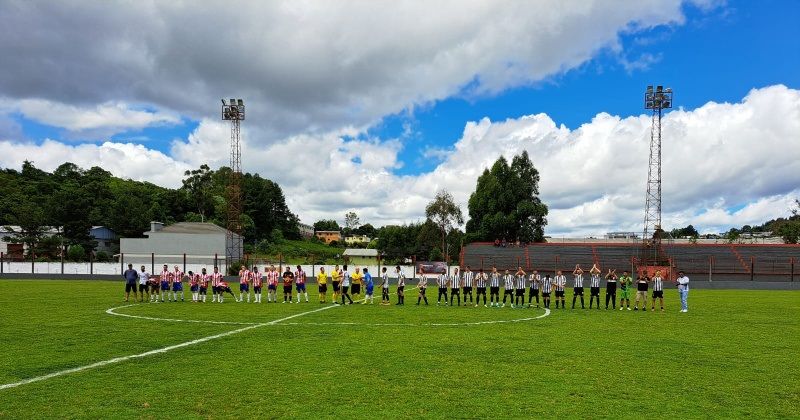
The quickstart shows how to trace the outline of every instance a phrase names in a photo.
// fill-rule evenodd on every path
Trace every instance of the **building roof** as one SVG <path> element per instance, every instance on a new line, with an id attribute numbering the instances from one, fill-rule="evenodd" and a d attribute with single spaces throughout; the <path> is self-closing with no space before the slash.
<path id="1" fill-rule="evenodd" d="M 157 231 L 157 233 L 169 233 L 192 234 L 226 234 L 227 230 L 212 223 L 192 222 L 180 222 L 165 227 Z"/>
<path id="2" fill-rule="evenodd" d="M 330 233 L 341 234 L 341 232 L 336 230 L 316 230 L 315 233 Z"/>
<path id="3" fill-rule="evenodd" d="M 347 248 L 343 253 L 344 256 L 348 256 L 371 257 L 377 257 L 379 252 L 375 249 L 355 249 Z"/>

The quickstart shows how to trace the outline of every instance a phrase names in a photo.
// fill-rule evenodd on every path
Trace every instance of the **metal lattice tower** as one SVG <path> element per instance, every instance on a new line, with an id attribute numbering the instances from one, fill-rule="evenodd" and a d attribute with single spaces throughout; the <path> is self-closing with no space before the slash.
<path id="1" fill-rule="evenodd" d="M 230 99 L 228 103 L 222 99 L 222 120 L 231 121 L 230 150 L 230 167 L 232 172 L 226 189 L 227 209 L 226 264 L 226 270 L 234 262 L 243 259 L 243 244 L 241 218 L 242 210 L 241 187 L 241 159 L 240 124 L 245 118 L 245 107 L 242 99 Z"/>
<path id="2" fill-rule="evenodd" d="M 652 110 L 651 125 L 651 133 L 648 168 L 648 173 L 643 234 L 642 238 L 645 252 L 642 258 L 646 260 L 659 260 L 659 252 L 661 248 L 661 212 L 662 208 L 661 151 L 662 132 L 661 128 L 662 110 L 671 108 L 673 95 L 671 87 L 665 89 L 659 84 L 654 91 L 651 84 L 647 89 L 645 95 L 645 108 Z"/>

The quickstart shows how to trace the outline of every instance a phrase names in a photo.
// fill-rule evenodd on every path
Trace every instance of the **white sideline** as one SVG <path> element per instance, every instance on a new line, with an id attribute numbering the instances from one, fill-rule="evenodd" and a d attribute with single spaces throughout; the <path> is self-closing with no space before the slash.
<path id="1" fill-rule="evenodd" d="M 157 354 L 164 353 L 177 349 L 221 338 L 256 328 L 279 323 L 283 321 L 336 307 L 337 306 L 327 306 L 317 309 L 289 316 L 268 322 L 252 325 L 238 329 L 193 340 L 186 342 L 149 351 L 143 353 L 113 358 L 108 360 L 102 361 L 79 367 L 63 370 L 40 376 L 26 379 L 13 383 L 9 383 L 0 385 L 0 390 L 12 388 L 56 377 L 113 364 Z"/>

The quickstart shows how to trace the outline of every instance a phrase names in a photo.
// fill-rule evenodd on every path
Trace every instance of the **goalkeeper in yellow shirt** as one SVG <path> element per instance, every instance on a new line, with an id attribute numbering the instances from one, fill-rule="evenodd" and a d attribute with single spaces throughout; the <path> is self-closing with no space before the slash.
<path id="1" fill-rule="evenodd" d="M 327 273 L 325 273 L 324 267 L 320 267 L 320 270 L 316 277 L 318 286 L 319 296 L 319 303 L 326 303 L 327 281 Z"/>
<path id="2" fill-rule="evenodd" d="M 361 273 L 359 268 L 355 268 L 355 272 L 351 276 L 351 294 L 354 300 L 360 300 L 360 295 L 363 284 L 363 274 Z"/>

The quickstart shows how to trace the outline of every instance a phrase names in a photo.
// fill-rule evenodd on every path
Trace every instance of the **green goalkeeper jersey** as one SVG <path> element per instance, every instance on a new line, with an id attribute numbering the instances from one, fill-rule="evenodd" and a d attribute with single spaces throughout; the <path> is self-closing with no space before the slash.
<path id="1" fill-rule="evenodd" d="M 629 276 L 624 276 L 624 275 L 619 278 L 620 286 L 621 289 L 627 289 L 632 283 L 632 278 Z"/>

